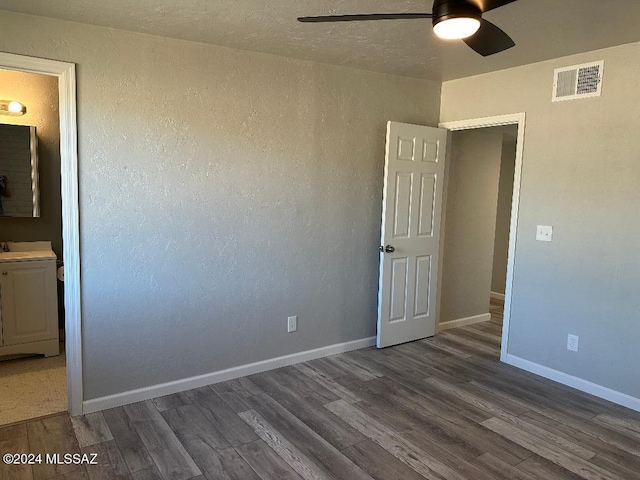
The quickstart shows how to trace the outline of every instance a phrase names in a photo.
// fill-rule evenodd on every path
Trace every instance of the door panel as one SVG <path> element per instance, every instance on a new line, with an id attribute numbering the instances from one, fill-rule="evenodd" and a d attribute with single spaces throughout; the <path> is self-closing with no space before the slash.
<path id="1" fill-rule="evenodd" d="M 409 234 L 411 207 L 412 174 L 408 173 L 399 173 L 396 177 L 396 192 L 394 214 L 394 227 L 393 238 L 408 238 Z"/>
<path id="2" fill-rule="evenodd" d="M 437 163 L 439 159 L 439 151 L 438 153 L 439 146 L 439 142 L 433 142 L 425 140 L 423 142 L 423 152 L 422 161 L 425 162 Z"/>
<path id="3" fill-rule="evenodd" d="M 436 322 L 434 306 L 437 292 L 437 272 L 439 256 L 440 220 L 442 209 L 442 191 L 447 144 L 447 130 L 393 122 L 389 122 L 387 128 L 381 245 L 394 247 L 391 252 L 381 251 L 380 268 L 377 347 L 381 348 L 434 335 Z"/>
<path id="4" fill-rule="evenodd" d="M 420 196 L 418 218 L 418 227 L 417 236 L 433 236 L 433 230 L 434 210 L 436 205 L 435 200 L 437 176 L 436 174 L 421 174 Z"/>
<path id="5" fill-rule="evenodd" d="M 429 314 L 429 300 L 431 285 L 431 255 L 416 257 L 416 287 L 414 317 L 424 316 Z"/>
<path id="6" fill-rule="evenodd" d="M 17 265 L 2 265 L 3 274 L 0 282 L 2 306 L 2 324 L 4 345 L 7 346 L 52 339 L 57 336 L 57 311 L 55 273 L 55 262 L 25 262 Z"/>
<path id="7" fill-rule="evenodd" d="M 397 159 L 404 161 L 414 161 L 415 146 L 413 138 L 406 138 L 398 137 L 398 146 Z"/>
<path id="8" fill-rule="evenodd" d="M 407 258 L 397 258 L 392 261 L 391 295 L 390 310 L 390 321 L 393 322 L 402 321 L 406 320 L 405 314 L 407 275 Z"/>

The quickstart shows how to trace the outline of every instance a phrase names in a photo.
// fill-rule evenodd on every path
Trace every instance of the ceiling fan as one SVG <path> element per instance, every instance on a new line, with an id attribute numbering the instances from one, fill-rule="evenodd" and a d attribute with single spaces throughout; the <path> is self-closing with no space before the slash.
<path id="1" fill-rule="evenodd" d="M 483 13 L 503 6 L 512 3 L 517 0 L 435 0 L 432 9 L 432 13 L 395 13 L 336 15 L 299 17 L 298 21 L 305 23 L 337 22 L 358 21 L 431 18 L 436 35 L 444 39 L 461 39 L 476 52 L 485 57 L 501 52 L 515 46 L 513 40 L 502 30 L 492 23 L 482 18 Z"/>

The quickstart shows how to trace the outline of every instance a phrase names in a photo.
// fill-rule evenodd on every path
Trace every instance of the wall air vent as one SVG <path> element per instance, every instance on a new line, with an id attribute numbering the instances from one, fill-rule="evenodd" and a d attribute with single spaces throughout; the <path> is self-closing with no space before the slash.
<path id="1" fill-rule="evenodd" d="M 604 61 L 556 69 L 554 73 L 553 98 L 553 102 L 572 100 L 600 96 L 601 92 Z"/>

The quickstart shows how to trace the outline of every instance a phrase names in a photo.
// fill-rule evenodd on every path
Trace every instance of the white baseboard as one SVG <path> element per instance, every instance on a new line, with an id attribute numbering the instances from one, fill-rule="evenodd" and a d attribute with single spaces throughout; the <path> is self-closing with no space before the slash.
<path id="1" fill-rule="evenodd" d="M 495 292 L 491 291 L 493 292 L 490 292 L 490 298 L 496 300 L 503 301 L 504 303 L 505 299 L 505 294 Z"/>
<path id="2" fill-rule="evenodd" d="M 266 371 L 315 359 L 368 347 L 375 345 L 375 336 L 358 340 L 336 344 L 257 362 L 210 373 L 120 393 L 84 401 L 82 414 L 86 414 L 171 394 Z"/>
<path id="3" fill-rule="evenodd" d="M 460 327 L 477 323 L 488 321 L 491 319 L 490 313 L 483 314 L 459 319 L 439 323 L 439 331 L 447 330 L 453 328 Z"/>
<path id="4" fill-rule="evenodd" d="M 518 357 L 511 354 L 507 354 L 504 361 L 508 364 L 562 384 L 593 395 L 634 410 L 640 412 L 640 399 L 608 388 L 588 381 Z"/>

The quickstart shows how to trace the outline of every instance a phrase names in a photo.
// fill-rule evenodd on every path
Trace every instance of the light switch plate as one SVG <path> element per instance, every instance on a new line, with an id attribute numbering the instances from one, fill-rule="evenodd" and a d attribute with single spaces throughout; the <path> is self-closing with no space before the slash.
<path id="1" fill-rule="evenodd" d="M 553 231 L 553 227 L 551 226 L 546 226 L 539 225 L 537 226 L 536 239 L 538 241 L 543 241 L 550 242 L 552 241 Z"/>
<path id="2" fill-rule="evenodd" d="M 287 332 L 290 333 L 297 331 L 297 316 L 290 316 L 289 318 L 288 316 L 287 328 Z"/>

